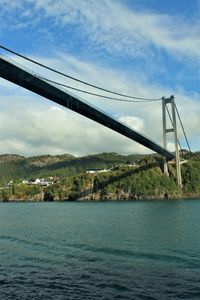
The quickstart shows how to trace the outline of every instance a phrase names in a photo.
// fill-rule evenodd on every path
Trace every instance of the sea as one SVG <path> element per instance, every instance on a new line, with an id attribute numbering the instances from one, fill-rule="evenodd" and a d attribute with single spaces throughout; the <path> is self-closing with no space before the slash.
<path id="1" fill-rule="evenodd" d="M 183 200 L 166 200 L 95 202 L 4 203 L 0 203 L 0 300 L 35 299 L 39 300 L 84 299 L 90 300 L 100 299 L 104 300 L 119 299 L 160 299 L 200 299 L 200 199 L 192 200 Z"/>

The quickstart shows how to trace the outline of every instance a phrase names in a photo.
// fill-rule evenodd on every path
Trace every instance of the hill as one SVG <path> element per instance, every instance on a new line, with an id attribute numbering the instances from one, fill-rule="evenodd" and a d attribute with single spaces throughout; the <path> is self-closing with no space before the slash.
<path id="1" fill-rule="evenodd" d="M 130 155 L 128 156 L 115 153 L 104 153 L 78 157 L 68 154 L 54 156 L 48 155 L 26 158 L 23 156 L 7 154 L 0 156 L 0 200 L 32 200 L 36 201 L 65 200 L 75 200 L 79 199 L 90 200 L 103 200 L 110 199 L 114 200 L 131 199 L 182 197 L 200 197 L 200 152 L 190 153 L 185 152 L 182 157 L 187 160 L 187 164 L 182 165 L 183 189 L 179 189 L 176 184 L 175 167 L 173 164 L 169 166 L 169 177 L 162 173 L 162 158 L 157 155 Z"/>
<path id="2" fill-rule="evenodd" d="M 80 157 L 76 157 L 72 155 L 68 154 L 58 155 L 54 156 L 50 155 L 44 155 L 26 158 L 22 156 L 14 154 L 8 154 L 0 155 L 0 185 L 4 184 L 10 181 L 16 181 L 40 177 L 58 176 L 60 177 L 68 175 L 74 175 L 78 173 L 83 172 L 89 169 L 102 168 L 108 168 L 113 165 L 123 163 L 130 162 L 130 163 L 142 157 L 138 155 L 131 155 L 127 156 L 114 153 L 103 153 Z"/>

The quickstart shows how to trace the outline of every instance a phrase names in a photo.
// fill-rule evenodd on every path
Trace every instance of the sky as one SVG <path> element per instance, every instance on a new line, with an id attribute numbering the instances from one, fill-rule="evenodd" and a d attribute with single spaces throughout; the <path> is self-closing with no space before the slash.
<path id="1" fill-rule="evenodd" d="M 140 97 L 151 98 L 169 97 L 173 94 L 190 143 L 192 151 L 198 151 L 200 147 L 200 42 L 200 0 L 194 0 L 78 0 L 0 0 L 0 44 L 58 70 L 98 86 L 118 92 Z M 124 154 L 142 153 L 150 153 L 148 149 L 99 124 L 0 78 L 0 154 L 9 153 L 14 153 L 26 156 L 49 154 L 54 155 L 68 153 L 79 156 L 103 152 L 116 152 Z M 73 92 L 79 97 L 104 111 L 124 123 L 162 145 L 162 111 L 161 101 L 145 103 L 127 103 L 108 100 Z M 77 88 L 86 89 L 93 92 L 97 91 L 38 67 L 0 49 L 0 53 L 8 56 L 21 64 L 42 75 Z M 182 147 L 187 148 L 179 125 L 178 134 Z M 168 149 L 173 151 L 173 135 L 168 135 Z"/>

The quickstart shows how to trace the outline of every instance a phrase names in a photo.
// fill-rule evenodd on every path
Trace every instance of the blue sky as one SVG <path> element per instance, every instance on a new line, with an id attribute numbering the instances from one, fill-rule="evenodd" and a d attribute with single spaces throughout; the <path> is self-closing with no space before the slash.
<path id="1" fill-rule="evenodd" d="M 0 44 L 31 57 L 69 74 L 103 87 L 141 97 L 157 97 L 174 95 L 182 117 L 193 150 L 198 150 L 200 146 L 200 102 L 200 88 L 199 83 L 200 71 L 200 1 L 178 0 L 118 0 L 25 0 L 0 0 Z M 148 153 L 147 149 L 95 123 L 62 108 L 49 101 L 13 85 L 0 78 L 0 138 L 1 142 L 0 153 L 16 153 L 26 155 L 70 153 L 78 155 L 108 151 L 124 153 L 128 154 L 137 152 Z M 128 125 L 162 143 L 161 110 L 161 104 L 119 104 L 85 96 L 86 100 L 103 109 Z M 39 69 L 20 59 L 21 63 L 53 79 L 57 79 L 66 83 L 64 79 Z M 169 149 L 173 149 L 173 138 L 169 137 Z M 84 88 L 76 83 L 67 81 L 72 86 Z M 180 131 L 179 136 L 183 146 L 185 145 Z"/>

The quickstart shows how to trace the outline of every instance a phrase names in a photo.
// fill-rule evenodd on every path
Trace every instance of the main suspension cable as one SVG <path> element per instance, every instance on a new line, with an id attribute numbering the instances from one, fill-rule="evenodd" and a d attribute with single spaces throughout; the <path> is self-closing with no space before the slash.
<path id="1" fill-rule="evenodd" d="M 103 88 L 87 82 L 71 76 L 65 73 L 59 71 L 41 63 L 27 57 L 12 50 L 0 45 L 0 48 L 15 55 L 24 59 L 40 66 L 51 71 L 68 78 L 72 80 L 74 80 L 80 83 L 84 84 L 93 88 L 99 89 L 99 90 L 113 94 L 127 98 L 139 100 L 146 101 L 157 101 L 162 99 L 160 98 L 156 99 L 137 97 L 128 95 L 120 93 Z"/>
<path id="2" fill-rule="evenodd" d="M 159 101 L 163 99 L 159 99 L 143 100 L 130 100 L 126 99 L 118 98 L 111 97 L 100 94 L 93 93 L 88 91 L 76 88 L 59 82 L 45 78 L 46 77 L 40 77 L 39 75 L 39 78 L 45 81 L 47 81 L 54 84 L 70 89 L 83 93 L 91 95 L 98 97 L 112 100 L 117 101 L 132 103 L 139 103 L 150 102 Z"/>

